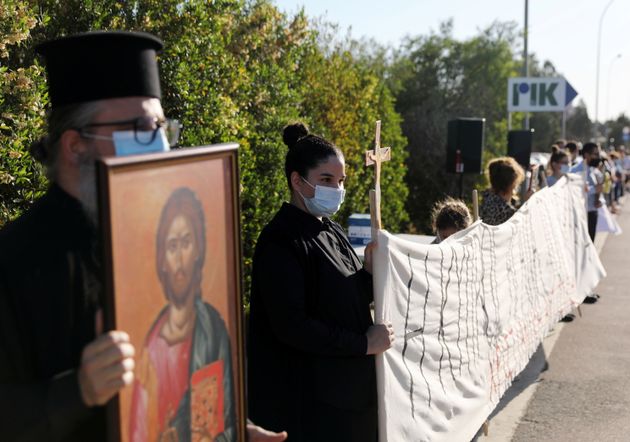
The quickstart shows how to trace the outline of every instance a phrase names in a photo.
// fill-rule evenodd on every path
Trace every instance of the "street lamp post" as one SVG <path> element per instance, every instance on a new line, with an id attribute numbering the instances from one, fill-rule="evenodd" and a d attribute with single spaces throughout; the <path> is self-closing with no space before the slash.
<path id="1" fill-rule="evenodd" d="M 525 0 L 524 23 L 524 46 L 523 57 L 524 61 L 523 70 L 523 76 L 527 78 L 529 75 L 529 70 L 528 47 L 528 9 L 528 0 Z M 528 130 L 529 128 L 529 113 L 525 112 L 525 117 L 523 121 L 523 129 Z"/>
<path id="2" fill-rule="evenodd" d="M 610 0 L 604 9 L 602 13 L 600 18 L 598 31 L 597 50 L 596 75 L 596 93 L 595 112 L 595 116 L 594 123 L 596 127 L 598 122 L 599 92 L 599 85 L 600 63 L 601 41 L 601 37 L 603 20 L 606 13 L 609 8 L 614 1 L 615 0 Z M 597 129 L 594 130 L 597 131 Z M 594 134 L 597 135 L 597 133 Z"/>
<path id="3" fill-rule="evenodd" d="M 607 87 L 606 108 L 606 115 L 609 119 L 609 110 L 610 90 L 612 69 L 615 63 L 615 61 L 619 60 L 622 56 L 621 52 L 612 59 L 609 65 L 607 82 L 606 89 Z"/>

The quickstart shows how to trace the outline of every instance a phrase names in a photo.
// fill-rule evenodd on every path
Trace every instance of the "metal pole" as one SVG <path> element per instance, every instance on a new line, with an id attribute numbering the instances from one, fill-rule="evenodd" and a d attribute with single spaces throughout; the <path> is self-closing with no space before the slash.
<path id="1" fill-rule="evenodd" d="M 620 59 L 622 56 L 621 52 L 615 56 L 611 61 L 609 65 L 607 82 L 606 89 L 607 87 L 606 108 L 606 117 L 604 118 L 610 118 L 609 115 L 609 111 L 610 89 L 612 69 L 616 60 Z"/>
<path id="2" fill-rule="evenodd" d="M 562 125 L 562 139 L 566 139 L 566 129 L 567 113 L 566 106 L 564 110 L 563 108 Z"/>
<path id="3" fill-rule="evenodd" d="M 596 73 L 596 91 L 595 112 L 595 116 L 594 120 L 595 128 L 594 135 L 597 136 L 597 128 L 598 118 L 599 104 L 600 64 L 601 41 L 602 27 L 604 16 L 614 0 L 610 0 L 604 9 L 602 13 L 600 18 L 598 31 L 597 50 Z"/>
<path id="4" fill-rule="evenodd" d="M 528 0 L 525 0 L 525 7 L 524 30 L 524 51 L 523 58 L 524 56 L 523 76 L 527 78 L 529 75 L 528 50 Z M 526 130 L 529 129 L 529 113 L 526 112 L 523 124 L 523 128 Z"/>

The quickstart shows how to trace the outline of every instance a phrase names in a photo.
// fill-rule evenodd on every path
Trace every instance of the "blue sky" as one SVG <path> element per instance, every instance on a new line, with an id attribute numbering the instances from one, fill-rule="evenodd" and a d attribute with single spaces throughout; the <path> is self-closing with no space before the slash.
<path id="1" fill-rule="evenodd" d="M 373 38 L 380 42 L 396 45 L 407 35 L 425 34 L 437 28 L 442 21 L 453 18 L 455 37 L 466 38 L 472 36 L 495 21 L 515 21 L 522 28 L 524 21 L 524 0 L 362 0 L 273 0 L 280 9 L 293 14 L 302 7 L 310 17 L 324 16 L 327 20 L 339 24 L 343 30 L 350 28 L 353 36 L 358 37 L 364 36 Z M 586 103 L 592 119 L 595 114 L 597 38 L 600 17 L 609 0 L 529 0 L 529 51 L 535 53 L 540 60 L 549 59 L 580 94 L 576 100 L 583 99 Z M 604 17 L 602 29 L 599 98 L 599 121 L 622 112 L 630 113 L 630 0 L 614 0 Z"/>

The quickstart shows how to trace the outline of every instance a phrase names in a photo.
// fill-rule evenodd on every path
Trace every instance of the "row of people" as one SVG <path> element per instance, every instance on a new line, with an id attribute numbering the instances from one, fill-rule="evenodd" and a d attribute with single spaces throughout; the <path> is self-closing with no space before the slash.
<path id="1" fill-rule="evenodd" d="M 155 53 L 162 44 L 152 36 L 123 33 L 100 33 L 71 38 L 45 51 L 48 70 L 52 65 L 61 76 L 49 75 L 53 111 L 49 117 L 50 137 L 37 146 L 46 162 L 52 182 L 51 190 L 27 213 L 0 231 L 0 388 L 0 423 L 6 440 L 105 440 L 103 405 L 134 380 L 135 351 L 124 330 L 98 334 L 99 291 L 94 226 L 89 222 L 95 202 L 93 193 L 86 192 L 86 171 L 97 157 L 116 155 L 118 148 L 113 132 L 134 128 L 139 120 L 153 122 L 147 129 L 156 132 L 163 119 Z M 344 199 L 345 159 L 341 150 L 300 123 L 285 127 L 282 137 L 288 148 L 284 169 L 291 198 L 262 231 L 254 254 L 248 348 L 248 397 L 250 417 L 269 432 L 253 424 L 248 425 L 249 440 L 285 440 L 287 430 L 291 441 L 377 441 L 377 406 L 374 356 L 390 348 L 395 337 L 391 324 L 373 324 L 370 308 L 372 297 L 371 257 L 373 245 L 367 246 L 364 264 L 355 253 L 340 226 L 329 219 L 338 211 Z M 512 195 L 525 176 L 514 160 L 503 158 L 490 163 L 491 190 L 485 193 L 480 215 L 486 223 L 501 224 L 517 210 Z M 436 212 L 435 227 L 440 240 L 471 224 L 470 215 L 461 203 L 450 202 Z M 583 154 L 588 165 L 596 153 L 585 144 Z M 127 60 L 126 71 L 117 70 L 116 58 Z M 178 438 L 188 441 L 186 430 Z M 99 75 L 97 86 L 90 76 Z"/>
<path id="2" fill-rule="evenodd" d="M 554 143 L 540 187 L 552 186 L 568 173 L 579 174 L 585 178 L 585 189 L 586 211 L 589 236 L 593 242 L 597 234 L 598 219 L 601 208 L 608 204 L 613 214 L 624 191 L 624 183 L 626 179 L 626 172 L 624 168 L 625 158 L 625 150 L 621 149 L 605 157 L 597 143 L 587 142 L 583 146 L 573 141 L 567 143 L 561 140 Z M 489 161 L 487 168 L 487 176 L 491 187 L 482 192 L 482 201 L 480 205 L 480 217 L 483 222 L 490 225 L 499 225 L 510 219 L 518 209 L 534 193 L 534 186 L 528 185 L 521 191 L 527 172 L 512 157 L 501 157 Z M 448 198 L 435 204 L 432 215 L 432 225 L 437 243 L 454 233 L 469 227 L 471 217 L 464 201 Z M 598 301 L 599 295 L 591 294 L 585 298 L 584 303 L 592 304 Z M 534 168 L 530 174 L 530 180 L 537 176 Z M 562 320 L 572 321 L 573 315 L 569 315 Z M 524 198 L 518 197 L 519 192 Z"/>
<path id="3" fill-rule="evenodd" d="M 345 166 L 342 152 L 323 138 L 310 134 L 302 124 L 285 127 L 284 139 L 289 149 L 285 164 L 285 171 L 291 196 L 261 235 L 255 252 L 249 345 L 249 375 L 250 411 L 254 419 L 274 430 L 286 427 L 299 440 L 375 440 L 377 431 L 376 386 L 372 355 L 385 351 L 392 345 L 394 336 L 391 325 L 373 325 L 368 306 L 372 298 L 371 263 L 372 243 L 367 248 L 363 267 L 338 224 L 328 219 L 341 207 L 344 195 Z M 503 224 L 518 211 L 519 203 L 514 195 L 526 178 L 525 170 L 512 158 L 502 157 L 490 161 L 487 172 L 491 187 L 484 192 L 480 212 L 483 222 L 493 225 Z M 590 208 L 596 206 L 601 192 L 599 178 L 595 170 L 599 164 L 599 146 L 587 142 L 581 150 L 582 160 L 569 167 L 570 154 L 557 148 L 550 160 L 551 175 L 542 177 L 543 185 L 554 185 L 566 172 L 579 173 L 586 167 L 589 207 L 589 233 L 594 241 L 594 220 Z M 432 213 L 432 225 L 438 243 L 471 225 L 472 217 L 464 202 L 450 198 L 436 204 Z M 527 185 L 521 201 L 526 201 L 534 192 L 533 186 Z M 597 295 L 590 295 L 583 302 L 590 303 L 597 301 Z M 326 422 L 326 426 L 317 426 L 317 422 Z M 573 320 L 569 314 L 563 321 Z"/>
<path id="4" fill-rule="evenodd" d="M 547 181 L 550 186 L 554 184 L 567 173 L 581 174 L 585 182 L 585 193 L 587 217 L 589 235 L 594 242 L 601 222 L 600 217 L 609 217 L 609 212 L 616 213 L 620 198 L 623 194 L 623 183 L 626 173 L 617 167 L 622 165 L 621 159 L 618 163 L 611 159 L 617 157 L 616 153 L 611 157 L 601 150 L 600 145 L 590 142 L 583 144 L 573 141 L 563 144 L 562 142 L 552 145 L 552 153 L 548 163 L 548 174 Z"/>

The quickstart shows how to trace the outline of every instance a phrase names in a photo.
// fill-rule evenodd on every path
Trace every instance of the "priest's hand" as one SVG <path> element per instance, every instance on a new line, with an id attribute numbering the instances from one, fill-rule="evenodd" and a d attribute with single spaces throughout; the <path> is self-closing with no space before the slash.
<path id="1" fill-rule="evenodd" d="M 264 429 L 248 421 L 247 426 L 247 438 L 248 442 L 281 442 L 286 440 L 288 436 L 286 432 L 277 433 L 270 431 Z"/>
<path id="2" fill-rule="evenodd" d="M 370 355 L 382 353 L 391 347 L 394 341 L 394 330 L 392 324 L 377 324 L 372 326 L 367 330 L 366 335 L 368 341 L 366 354 Z"/>
<path id="3" fill-rule="evenodd" d="M 133 382 L 134 376 L 133 372 L 135 365 L 133 357 L 135 353 L 134 347 L 130 343 L 127 333 L 120 331 L 111 331 L 102 335 L 102 320 L 99 312 L 97 316 L 96 325 L 98 337 L 83 349 L 79 374 L 79 383 L 82 399 L 87 406 L 103 405 L 124 387 L 129 385 Z"/>

